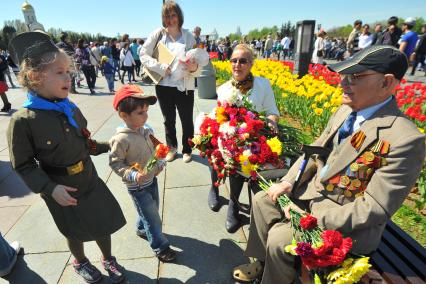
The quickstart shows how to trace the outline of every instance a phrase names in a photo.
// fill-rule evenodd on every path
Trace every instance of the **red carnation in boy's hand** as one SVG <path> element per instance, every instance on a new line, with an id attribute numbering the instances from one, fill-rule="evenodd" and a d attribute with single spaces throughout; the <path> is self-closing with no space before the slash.
<path id="1" fill-rule="evenodd" d="M 309 214 L 309 215 L 306 216 L 301 218 L 300 221 L 300 226 L 305 230 L 310 230 L 316 227 L 317 227 L 317 219 L 313 216 Z"/>

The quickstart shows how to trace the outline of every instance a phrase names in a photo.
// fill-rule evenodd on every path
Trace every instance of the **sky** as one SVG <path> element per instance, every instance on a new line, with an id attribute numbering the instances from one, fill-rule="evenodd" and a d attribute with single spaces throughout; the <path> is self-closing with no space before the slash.
<path id="1" fill-rule="evenodd" d="M 243 35 L 256 28 L 271 27 L 276 24 L 279 28 L 282 23 L 289 21 L 293 23 L 302 20 L 314 20 L 326 30 L 333 27 L 351 24 L 357 19 L 361 19 L 366 23 L 373 23 L 378 20 L 386 19 L 394 15 L 405 18 L 410 17 L 418 17 L 426 15 L 426 0 L 409 0 L 409 6 L 407 1 L 383 0 L 360 0 L 356 1 L 342 0 L 328 0 L 324 1 L 312 0 L 297 1 L 279 0 L 248 0 L 244 1 L 218 0 L 209 1 L 201 0 L 177 0 L 184 13 L 184 23 L 183 27 L 192 30 L 196 26 L 201 26 L 202 34 L 211 33 L 215 28 L 221 37 L 236 32 L 238 25 Z M 118 34 L 128 33 L 132 37 L 146 37 L 155 29 L 161 26 L 161 10 L 162 0 L 34 0 L 27 0 L 35 9 L 37 21 L 44 25 L 46 30 L 51 27 L 79 32 L 100 33 L 106 36 L 112 37 Z M 0 0 L 0 26 L 2 26 L 5 20 L 24 19 L 21 9 L 24 0 Z"/>

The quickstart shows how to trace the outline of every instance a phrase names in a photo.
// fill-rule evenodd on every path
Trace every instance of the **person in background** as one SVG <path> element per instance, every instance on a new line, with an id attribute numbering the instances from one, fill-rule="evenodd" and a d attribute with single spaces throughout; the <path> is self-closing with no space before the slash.
<path id="1" fill-rule="evenodd" d="M 120 55 L 121 69 L 123 72 L 121 76 L 121 83 L 124 84 L 124 77 L 127 71 L 128 80 L 128 84 L 132 82 L 132 75 L 134 70 L 135 62 L 133 58 L 132 54 L 129 48 L 129 43 L 125 42 L 122 49 L 121 50 Z"/>
<path id="2" fill-rule="evenodd" d="M 96 60 L 92 60 L 92 63 L 95 67 L 95 72 L 97 78 L 100 67 L 101 58 L 102 56 L 100 48 L 100 44 L 97 42 L 95 42 L 93 47 L 91 49 L 91 56 Z M 102 74 L 102 69 L 101 72 Z"/>
<path id="3" fill-rule="evenodd" d="M 269 59 L 271 55 L 273 46 L 273 41 L 271 35 L 268 35 L 266 40 L 265 43 L 264 48 L 264 52 L 263 57 Z"/>
<path id="4" fill-rule="evenodd" d="M 9 243 L 5 240 L 1 234 L 0 235 L 0 277 L 4 277 L 10 274 L 17 261 L 17 256 L 21 250 L 20 243 L 16 241 Z"/>
<path id="5" fill-rule="evenodd" d="M 69 55 L 72 60 L 72 63 L 73 69 L 77 70 L 77 67 L 75 61 L 75 50 L 73 46 L 69 41 L 68 39 L 68 35 L 66 32 L 62 32 L 60 36 L 60 41 L 55 45 L 59 48 L 62 49 Z M 79 94 L 76 90 L 76 74 L 72 72 L 71 79 L 71 86 L 70 93 L 73 94 Z"/>
<path id="6" fill-rule="evenodd" d="M 380 24 L 376 24 L 375 28 L 375 32 L 371 35 L 373 35 L 372 41 L 372 45 L 379 44 L 377 43 L 381 42 L 382 36 L 383 38 L 382 25 Z"/>
<path id="7" fill-rule="evenodd" d="M 403 34 L 399 42 L 399 49 L 400 51 L 405 53 L 406 57 L 410 59 L 410 57 L 416 46 L 418 38 L 418 36 L 416 32 L 412 31 L 413 28 L 416 23 L 415 19 L 411 17 L 408 17 L 404 22 L 402 26 Z"/>
<path id="8" fill-rule="evenodd" d="M 111 54 L 114 64 L 114 80 L 116 81 L 115 77 L 115 73 L 118 73 L 118 76 L 121 81 L 122 78 L 120 74 L 120 49 L 117 48 L 117 39 L 115 38 L 114 37 L 111 41 Z"/>
<path id="9" fill-rule="evenodd" d="M 11 108 L 11 104 L 8 100 L 6 93 L 8 89 L 7 83 L 6 82 L 4 70 L 9 67 L 6 59 L 4 55 L 0 55 L 0 97 L 3 103 L 3 107 L 0 111 L 3 112 L 9 112 Z"/>
<path id="10" fill-rule="evenodd" d="M 100 47 L 101 55 L 103 56 L 107 56 L 108 58 L 112 58 L 111 53 L 111 48 L 109 44 L 109 41 L 104 41 L 103 45 Z"/>
<path id="11" fill-rule="evenodd" d="M 141 39 L 134 39 L 130 45 L 130 49 L 135 63 L 133 74 L 134 81 L 136 82 L 135 76 L 135 72 L 138 77 L 141 75 L 140 74 L 141 62 L 140 60 L 138 51 L 140 46 Z"/>
<path id="12" fill-rule="evenodd" d="M 414 51 L 411 56 L 414 57 L 413 65 L 411 73 L 411 75 L 415 75 L 415 70 L 420 62 L 421 66 L 425 72 L 425 76 L 426 74 L 425 62 L 426 48 L 426 23 L 424 26 L 423 24 L 421 31 L 422 33 Z"/>
<path id="13" fill-rule="evenodd" d="M 359 37 L 359 41 L 358 46 L 360 50 L 368 47 L 372 45 L 373 36 L 369 31 L 370 26 L 367 24 L 366 24 L 362 27 L 362 31 L 360 36 Z"/>
<path id="14" fill-rule="evenodd" d="M 359 51 L 359 45 L 358 47 L 359 41 L 360 32 L 362 25 L 362 21 L 360 20 L 356 20 L 354 23 L 352 32 L 350 34 L 346 43 L 349 54 L 351 56 L 355 53 Z"/>
<path id="15" fill-rule="evenodd" d="M 321 29 L 318 33 L 314 45 L 314 50 L 312 56 L 312 63 L 317 64 L 323 64 L 324 60 L 325 51 L 324 50 L 324 39 L 327 33 L 326 34 L 325 30 Z"/>
<path id="16" fill-rule="evenodd" d="M 91 55 L 91 51 L 89 47 L 88 46 L 84 44 L 84 39 L 79 39 L 76 51 L 76 60 L 80 65 L 80 67 L 82 71 L 85 76 L 87 84 L 91 94 L 95 94 L 95 87 L 96 77 L 95 68 L 92 63 L 90 59 Z"/>
<path id="17" fill-rule="evenodd" d="M 377 44 L 387 45 L 391 45 L 395 47 L 399 47 L 399 45 L 398 41 L 399 41 L 402 34 L 402 30 L 398 27 L 398 17 L 394 16 L 393 16 L 388 19 L 388 25 L 387 29 L 383 32 L 383 35 L 380 41 L 378 39 Z"/>
<path id="18" fill-rule="evenodd" d="M 106 79 L 107 83 L 108 84 L 109 92 L 114 93 L 114 68 L 113 64 L 112 59 L 111 59 L 104 55 L 101 59 L 101 68 L 103 72 L 102 72 Z"/>
<path id="19" fill-rule="evenodd" d="M 202 42 L 200 36 L 201 32 L 201 28 L 198 26 L 196 26 L 193 31 L 194 39 L 195 37 L 196 47 L 200 47 L 200 45 Z"/>

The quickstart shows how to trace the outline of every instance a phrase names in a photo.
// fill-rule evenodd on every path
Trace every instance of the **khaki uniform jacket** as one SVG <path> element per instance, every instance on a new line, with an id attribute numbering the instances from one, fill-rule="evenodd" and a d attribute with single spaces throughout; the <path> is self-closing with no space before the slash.
<path id="1" fill-rule="evenodd" d="M 332 117 L 322 135 L 312 145 L 327 147 L 332 150 L 326 162 L 328 169 L 321 178 L 320 173 L 324 163 L 314 155 L 309 161 L 305 172 L 301 178 L 300 186 L 292 191 L 293 197 L 302 200 L 310 200 L 310 208 L 313 215 L 318 218 L 318 224 L 322 227 L 327 229 L 338 230 L 346 236 L 352 237 L 354 241 L 353 251 L 365 254 L 374 251 L 379 244 L 384 227 L 390 218 L 401 205 L 415 183 L 425 159 L 425 136 L 419 132 L 415 125 L 400 112 L 394 99 L 381 108 L 362 124 L 359 130 L 365 133 L 366 137 L 358 152 L 352 145 L 349 137 L 339 145 L 333 142 L 336 133 L 349 114 L 352 110 L 346 106 L 340 107 Z M 363 196 L 347 198 L 338 189 L 330 192 L 324 188 L 330 178 L 344 171 L 370 146 L 379 139 L 384 140 L 390 143 L 390 148 L 386 159 L 388 164 L 376 169 L 367 186 Z M 293 184 L 295 179 L 302 159 L 300 158 L 291 168 L 286 176 L 281 179 Z"/>
<path id="2" fill-rule="evenodd" d="M 64 236 L 82 241 L 91 241 L 111 234 L 125 225 L 125 218 L 118 203 L 103 181 L 99 178 L 89 154 L 100 154 L 108 151 L 109 145 L 105 143 L 97 143 L 96 152 L 91 152 L 87 139 L 82 133 L 82 129 L 87 127 L 87 122 L 79 109 L 74 109 L 74 118 L 78 125 L 78 129 L 70 125 L 65 115 L 57 111 L 30 109 L 23 108 L 13 114 L 7 132 L 7 136 L 12 166 L 31 190 L 35 193 L 40 193 L 51 213 L 58 228 Z M 76 188 L 77 192 L 70 192 L 70 195 L 77 199 L 77 206 L 61 206 L 51 196 L 53 189 L 59 184 Z M 43 165 L 54 167 L 67 167 L 80 161 L 84 162 L 84 171 L 74 175 L 58 175 L 49 173 L 42 169 Z"/>

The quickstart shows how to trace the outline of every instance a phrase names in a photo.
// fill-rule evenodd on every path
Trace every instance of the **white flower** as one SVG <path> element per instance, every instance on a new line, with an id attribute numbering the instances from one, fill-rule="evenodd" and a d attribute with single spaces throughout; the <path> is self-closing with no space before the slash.
<path id="1" fill-rule="evenodd" d="M 200 134 L 200 130 L 201 126 L 204 121 L 206 117 L 206 114 L 203 112 L 201 112 L 196 118 L 194 124 L 194 130 L 195 134 Z"/>
<path id="2" fill-rule="evenodd" d="M 225 136 L 230 137 L 234 135 L 236 131 L 236 128 L 232 126 L 229 125 L 229 122 L 225 122 L 220 126 L 219 131 L 225 135 Z"/>
<path id="3" fill-rule="evenodd" d="M 246 150 L 244 150 L 243 153 L 244 156 L 248 157 L 252 155 L 251 151 L 248 149 Z"/>
<path id="4" fill-rule="evenodd" d="M 241 98 L 242 100 L 242 96 L 240 92 L 235 88 L 231 88 L 233 89 L 219 89 L 218 95 L 218 99 L 222 106 L 228 105 L 230 106 L 235 105 L 240 106 L 242 103 Z"/>

